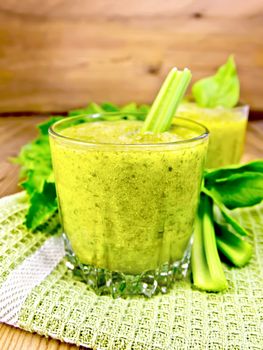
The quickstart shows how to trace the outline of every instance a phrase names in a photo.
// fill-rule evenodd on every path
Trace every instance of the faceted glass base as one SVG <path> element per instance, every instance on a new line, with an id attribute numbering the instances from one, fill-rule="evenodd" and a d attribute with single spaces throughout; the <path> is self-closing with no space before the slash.
<path id="1" fill-rule="evenodd" d="M 100 268 L 90 265 L 85 265 L 80 262 L 74 253 L 68 240 L 67 236 L 63 233 L 67 260 L 66 264 L 68 268 L 72 270 L 74 274 L 78 276 L 94 290 L 99 295 L 111 295 L 115 298 L 136 295 L 143 295 L 147 297 L 151 297 L 156 294 L 161 293 L 167 293 L 175 281 L 183 278 L 186 276 L 190 262 L 192 239 L 191 239 L 183 257 L 182 260 L 171 263 L 167 263 L 154 270 L 147 271 L 139 275 L 131 275 Z"/>

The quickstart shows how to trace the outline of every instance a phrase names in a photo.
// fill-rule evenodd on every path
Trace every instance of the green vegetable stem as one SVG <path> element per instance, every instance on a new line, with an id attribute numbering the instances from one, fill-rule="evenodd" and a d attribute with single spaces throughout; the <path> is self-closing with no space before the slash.
<path id="1" fill-rule="evenodd" d="M 178 71 L 177 68 L 173 68 L 169 73 L 166 78 L 158 93 L 146 118 L 142 130 L 144 132 L 150 132 L 159 133 L 167 131 L 170 127 L 174 116 L 178 106 L 184 96 L 191 79 L 191 72 L 186 68 L 182 71 Z"/>
<path id="2" fill-rule="evenodd" d="M 208 196 L 202 194 L 200 201 L 196 222 L 194 241 L 192 249 L 192 257 L 191 261 L 193 277 L 193 282 L 195 287 L 201 290 L 216 292 L 222 291 L 227 288 L 227 283 L 217 249 L 214 225 L 213 223 L 212 202 Z"/>

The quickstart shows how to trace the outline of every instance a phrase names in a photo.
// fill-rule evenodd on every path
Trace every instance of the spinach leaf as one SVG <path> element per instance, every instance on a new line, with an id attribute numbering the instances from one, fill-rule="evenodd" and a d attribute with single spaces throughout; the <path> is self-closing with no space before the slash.
<path id="1" fill-rule="evenodd" d="M 223 181 L 219 182 L 215 182 L 212 186 L 208 186 L 209 191 L 217 195 L 218 200 L 220 200 L 227 208 L 232 209 L 243 207 L 252 206 L 259 203 L 263 200 L 263 173 L 254 173 L 248 173 L 233 175 L 227 179 Z"/>
<path id="2" fill-rule="evenodd" d="M 233 56 L 230 56 L 225 64 L 219 68 L 214 76 L 207 77 L 200 80 L 195 83 L 192 88 L 192 94 L 197 104 L 203 107 L 207 107 L 211 108 L 219 106 L 230 108 L 234 107 L 238 103 L 239 99 L 240 87 L 238 76 L 235 63 Z"/>
<path id="3" fill-rule="evenodd" d="M 263 173 L 263 160 L 257 160 L 244 164 L 224 167 L 218 168 L 220 169 L 210 170 L 206 169 L 205 172 L 205 176 L 206 184 L 213 182 L 219 182 L 229 178 L 232 175 L 237 174 L 241 174 L 241 175 L 245 172 L 254 172 Z"/>
<path id="4" fill-rule="evenodd" d="M 244 165 L 228 168 L 224 168 L 206 172 L 205 177 L 205 188 L 216 197 L 218 201 L 222 203 L 229 209 L 234 209 L 234 208 L 250 206 L 260 203 L 263 199 L 263 161 L 258 160 Z"/>

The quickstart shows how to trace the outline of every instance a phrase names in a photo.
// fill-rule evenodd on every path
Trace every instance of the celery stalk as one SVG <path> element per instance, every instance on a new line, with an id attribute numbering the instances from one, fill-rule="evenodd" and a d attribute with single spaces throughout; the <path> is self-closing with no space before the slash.
<path id="1" fill-rule="evenodd" d="M 226 256 L 231 263 L 238 267 L 244 266 L 250 259 L 252 255 L 252 247 L 249 243 L 244 240 L 244 238 L 230 231 L 224 226 L 218 225 L 217 228 L 217 232 L 216 241 L 218 249 Z"/>
<path id="2" fill-rule="evenodd" d="M 199 289 L 209 291 L 218 292 L 227 288 L 227 283 L 221 262 L 218 253 L 216 243 L 215 232 L 213 223 L 212 204 L 210 198 L 206 196 L 202 196 L 198 212 L 195 231 L 193 247 L 192 248 L 192 268 L 194 285 Z"/>
<path id="3" fill-rule="evenodd" d="M 167 131 L 170 127 L 177 108 L 183 97 L 190 82 L 191 78 L 191 74 L 190 70 L 186 68 L 182 71 L 178 71 L 175 67 L 169 73 L 166 78 L 158 93 L 146 118 L 144 124 L 142 128 L 142 132 L 151 131 L 149 132 L 159 133 Z"/>
<path id="4" fill-rule="evenodd" d="M 194 285 L 198 288 L 204 290 L 213 290 L 213 282 L 209 270 L 205 254 L 205 251 L 203 241 L 203 206 L 200 204 L 197 216 L 196 215 L 195 225 L 194 240 L 192 248 L 191 263 L 193 279 Z"/>

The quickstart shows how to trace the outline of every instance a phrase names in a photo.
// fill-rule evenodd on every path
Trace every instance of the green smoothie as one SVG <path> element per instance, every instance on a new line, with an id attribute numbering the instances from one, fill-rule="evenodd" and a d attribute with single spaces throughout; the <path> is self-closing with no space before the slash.
<path id="1" fill-rule="evenodd" d="M 232 164 L 239 163 L 243 153 L 245 135 L 248 116 L 248 107 L 246 106 L 229 109 L 220 107 L 214 108 L 203 108 L 198 106 L 194 103 L 184 103 L 180 105 L 176 115 L 183 117 L 199 122 L 207 127 L 210 133 L 209 136 L 209 143 L 206 166 L 208 168 L 214 168 Z"/>
<path id="2" fill-rule="evenodd" d="M 204 128 L 194 123 L 178 118 L 177 123 L 167 132 L 159 134 L 141 133 L 142 122 L 121 120 L 117 121 L 104 121 L 86 122 L 58 130 L 58 135 L 51 134 L 51 149 L 60 209 L 64 230 L 77 257 L 83 264 L 134 275 L 157 268 L 164 264 L 170 264 L 181 260 L 186 249 L 193 231 L 193 224 L 198 201 L 203 169 L 207 150 L 208 139 Z"/>

